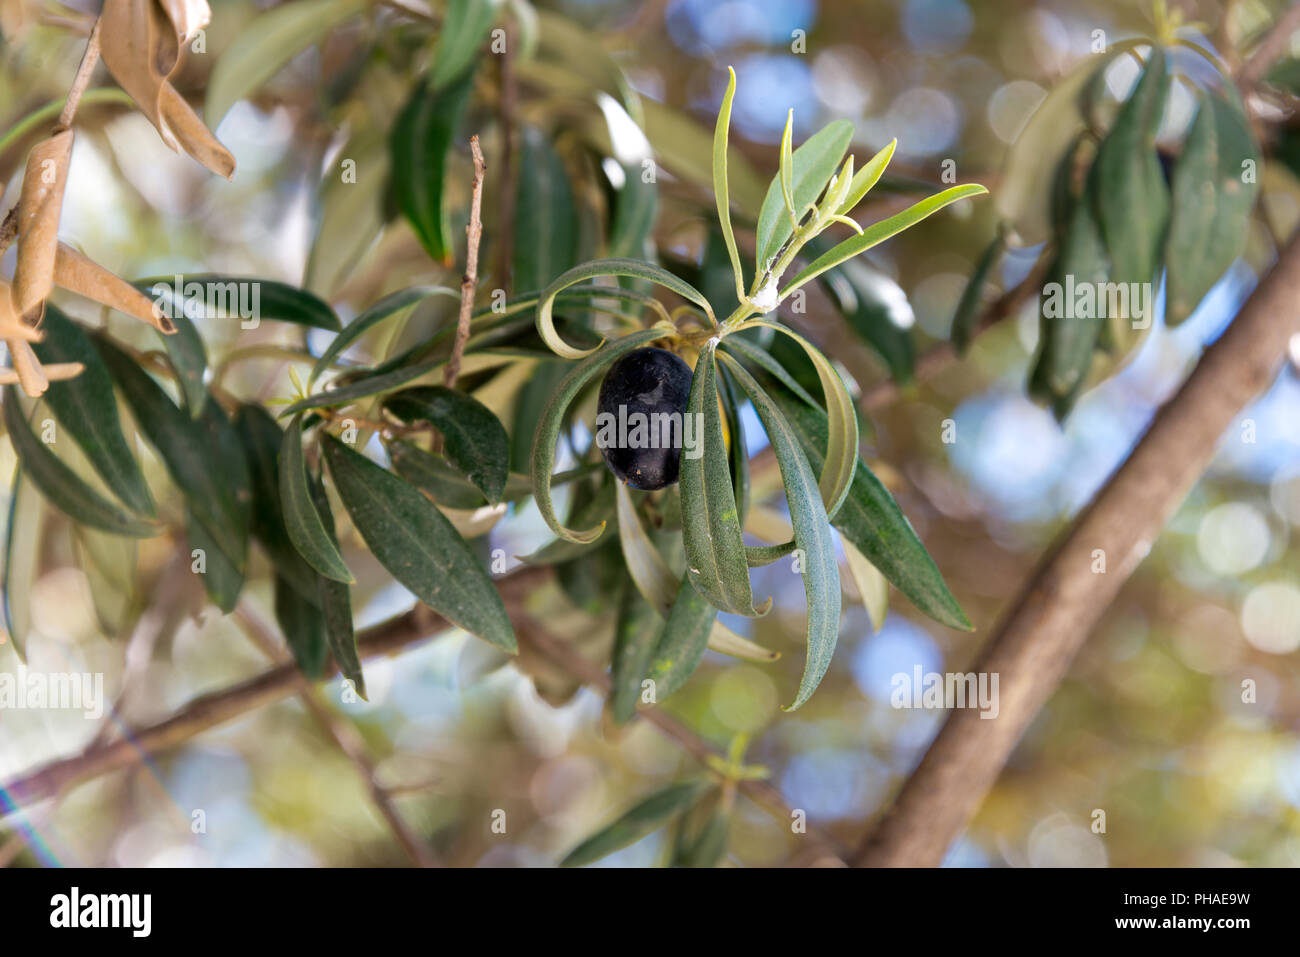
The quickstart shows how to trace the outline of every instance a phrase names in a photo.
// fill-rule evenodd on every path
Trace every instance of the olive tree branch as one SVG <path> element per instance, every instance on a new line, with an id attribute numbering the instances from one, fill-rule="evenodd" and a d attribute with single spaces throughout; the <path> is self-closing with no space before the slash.
<path id="1" fill-rule="evenodd" d="M 938 865 L 949 845 L 970 820 L 1031 720 L 1054 692 L 1092 628 L 1145 555 L 1167 521 L 1213 457 L 1217 444 L 1236 415 L 1274 380 L 1284 360 L 1290 337 L 1300 332 L 1300 235 L 1292 239 L 1219 340 L 1209 347 L 1180 390 L 1157 413 L 1144 437 L 1040 564 L 991 637 L 973 671 L 999 675 L 999 714 L 987 721 L 974 709 L 954 709 L 880 825 L 864 840 L 854 861 L 861 865 L 900 866 Z M 1106 556 L 1105 573 L 1092 571 L 1098 554 Z"/>
<path id="2" fill-rule="evenodd" d="M 367 787 L 372 801 L 399 844 L 413 863 L 420 867 L 437 867 L 439 862 L 427 844 L 406 821 L 397 809 L 389 792 L 380 785 L 375 764 L 368 754 L 364 740 L 353 725 L 343 720 L 323 702 L 320 691 L 294 667 L 291 673 L 294 690 L 315 721 L 326 731 L 340 750 L 356 767 Z M 251 641 L 274 663 L 282 665 L 290 662 L 283 652 L 275 627 L 253 608 L 247 600 L 241 599 L 234 611 L 234 617 Z"/>
<path id="3" fill-rule="evenodd" d="M 221 690 L 202 695 L 159 722 L 133 730 L 112 742 L 95 741 L 81 753 L 53 761 L 0 785 L 0 806 L 14 812 L 104 775 L 140 764 L 147 758 L 179 746 L 199 734 L 299 692 L 306 683 L 295 664 L 285 662 L 261 674 Z M 522 610 L 526 597 L 551 577 L 549 568 L 529 565 L 498 580 L 505 605 L 510 608 L 521 647 L 534 650 L 580 681 L 604 693 L 610 682 L 603 670 L 548 633 Z M 358 633 L 358 647 L 363 659 L 389 656 L 452 625 L 422 604 Z M 703 763 L 719 753 L 661 708 L 648 708 L 637 713 Z M 788 826 L 793 815 L 776 788 L 764 781 L 742 781 L 739 790 Z M 846 859 L 847 851 L 810 827 L 807 834 L 820 858 Z"/>

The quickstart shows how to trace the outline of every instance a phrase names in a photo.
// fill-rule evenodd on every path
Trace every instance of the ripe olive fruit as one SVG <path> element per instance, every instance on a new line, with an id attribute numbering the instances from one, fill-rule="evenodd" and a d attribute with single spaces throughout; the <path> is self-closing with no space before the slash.
<path id="1" fill-rule="evenodd" d="M 692 370 L 680 357 L 662 348 L 648 347 L 632 351 L 614 364 L 604 378 L 599 392 L 596 440 L 608 467 L 622 481 L 634 488 L 645 490 L 661 489 L 677 482 L 684 435 L 694 434 L 687 430 L 686 412 L 692 377 Z"/>

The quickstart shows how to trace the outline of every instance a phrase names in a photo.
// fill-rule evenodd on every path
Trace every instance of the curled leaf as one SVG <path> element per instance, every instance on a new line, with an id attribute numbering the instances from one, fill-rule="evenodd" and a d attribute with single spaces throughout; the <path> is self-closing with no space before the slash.
<path id="1" fill-rule="evenodd" d="M 176 331 L 176 327 L 151 300 L 130 284 L 65 244 L 59 242 L 54 264 L 54 280 L 56 284 L 140 320 L 169 335 Z"/>
<path id="2" fill-rule="evenodd" d="M 13 290 L 14 306 L 24 322 L 36 326 L 42 317 L 44 302 L 53 288 L 59 221 L 74 136 L 72 130 L 65 130 L 37 144 L 29 153 L 18 206 L 18 251 Z"/>
<path id="3" fill-rule="evenodd" d="M 168 80 L 179 64 L 181 47 L 188 31 L 201 19 L 201 8 L 191 3 L 183 13 L 177 3 L 170 4 L 166 13 L 159 0 L 105 0 L 100 21 L 101 56 L 108 70 L 155 127 L 166 145 L 177 152 L 184 151 L 212 171 L 228 179 L 234 172 L 235 160 Z"/>

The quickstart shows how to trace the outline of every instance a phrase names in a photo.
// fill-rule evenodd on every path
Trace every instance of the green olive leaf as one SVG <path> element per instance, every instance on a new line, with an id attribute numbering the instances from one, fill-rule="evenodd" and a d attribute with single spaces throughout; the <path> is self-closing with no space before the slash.
<path id="1" fill-rule="evenodd" d="M 1259 150 L 1239 102 L 1206 91 L 1201 97 L 1201 105 L 1174 170 L 1172 184 L 1172 208 L 1165 253 L 1167 272 L 1167 323 L 1174 326 L 1189 315 L 1244 250 L 1259 186 L 1258 177 L 1245 175 L 1250 164 L 1259 165 Z"/>
<path id="2" fill-rule="evenodd" d="M 692 286 L 661 267 L 642 261 L 627 259 L 602 259 L 583 264 L 568 270 L 555 279 L 543 292 L 540 298 L 536 319 L 537 330 L 547 345 L 559 356 L 570 359 L 580 359 L 591 355 L 601 347 L 600 343 L 588 349 L 581 349 L 570 346 L 560 337 L 554 326 L 553 309 L 556 298 L 560 292 L 582 281 L 602 276 L 623 276 L 648 280 L 666 288 L 699 307 L 711 322 L 716 324 L 712 309 L 706 298 Z"/>
<path id="3" fill-rule="evenodd" d="M 22 410 L 19 389 L 11 385 L 4 387 L 3 419 L 16 455 L 27 477 L 52 505 L 78 523 L 119 535 L 135 537 L 148 537 L 158 534 L 160 527 L 136 517 L 103 497 L 93 489 L 36 436 Z"/>
<path id="4" fill-rule="evenodd" d="M 771 600 L 760 610 L 755 607 L 750 583 L 743 536 L 718 409 L 717 371 L 715 358 L 716 340 L 711 340 L 700 352 L 693 376 L 686 414 L 692 421 L 703 424 L 698 455 L 684 449 L 680 461 L 680 486 L 682 499 L 683 539 L 687 563 L 687 578 L 697 592 L 717 608 L 736 614 L 753 616 L 765 613 Z"/>
<path id="5" fill-rule="evenodd" d="M 792 711 L 804 704 L 815 690 L 829 667 L 838 638 L 841 602 L 838 564 L 825 508 L 809 460 L 801 449 L 799 433 L 783 412 L 739 362 L 724 354 L 723 359 L 734 374 L 739 385 L 750 399 L 767 433 L 777 458 L 788 503 L 797 551 L 799 571 L 803 579 L 808 611 L 806 634 L 807 649 L 804 671 L 795 700 L 785 710 Z"/>
<path id="6" fill-rule="evenodd" d="M 405 423 L 427 421 L 437 428 L 444 438 L 444 451 L 448 461 L 473 483 L 492 504 L 500 502 L 505 491 L 510 454 L 508 437 L 504 427 L 494 413 L 470 395 L 441 386 L 425 386 L 406 389 L 385 397 L 383 407 Z"/>
<path id="7" fill-rule="evenodd" d="M 349 584 L 355 582 L 330 533 L 324 526 L 312 495 L 302 447 L 302 414 L 298 413 L 285 431 L 279 457 L 279 494 L 288 536 L 299 553 L 316 571 L 330 579 Z"/>
<path id="8" fill-rule="evenodd" d="M 847 120 L 835 120 L 810 137 L 792 154 L 790 176 L 791 201 L 797 216 L 817 200 L 840 165 L 852 139 L 853 127 Z M 783 194 L 780 172 L 771 182 L 759 213 L 756 231 L 756 274 L 761 276 L 768 270 L 794 231 Z"/>
<path id="9" fill-rule="evenodd" d="M 632 844 L 666 824 L 690 807 L 709 786 L 704 782 L 691 782 L 672 786 L 654 794 L 640 802 L 609 825 L 587 839 L 565 857 L 561 863 L 561 867 L 575 867 L 589 864 Z"/>
<path id="10" fill-rule="evenodd" d="M 112 378 L 89 337 L 81 326 L 70 319 L 52 304 L 47 303 L 43 322 L 46 338 L 32 347 L 43 363 L 82 363 L 83 371 L 73 379 L 51 382 L 44 398 L 61 427 L 80 448 L 110 491 L 133 512 L 146 518 L 156 518 L 156 506 L 136 459 L 123 434 Z"/>
<path id="11" fill-rule="evenodd" d="M 477 555 L 435 505 L 411 485 L 327 433 L 322 436 L 322 446 L 335 487 L 358 532 L 376 558 L 395 578 L 423 602 L 458 626 L 514 654 L 517 650 L 514 632 L 499 593 Z"/>
<path id="12" fill-rule="evenodd" d="M 782 299 L 820 274 L 865 251 L 920 222 L 932 214 L 961 199 L 987 193 L 987 188 L 978 184 L 965 184 L 955 186 L 927 198 L 899 213 L 864 228 L 863 234 L 853 236 L 838 244 L 804 268 L 779 292 Z"/>

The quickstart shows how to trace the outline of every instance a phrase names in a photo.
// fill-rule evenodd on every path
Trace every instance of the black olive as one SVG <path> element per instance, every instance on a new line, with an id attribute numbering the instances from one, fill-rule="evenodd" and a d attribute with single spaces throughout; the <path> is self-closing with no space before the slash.
<path id="1" fill-rule="evenodd" d="M 632 351 L 613 365 L 604 379 L 599 392 L 596 440 L 608 467 L 622 481 L 634 488 L 645 490 L 661 489 L 678 482 L 680 458 L 684 441 L 693 441 L 694 431 L 687 429 L 686 412 L 692 378 L 692 370 L 680 357 L 665 349 L 649 347 Z"/>

